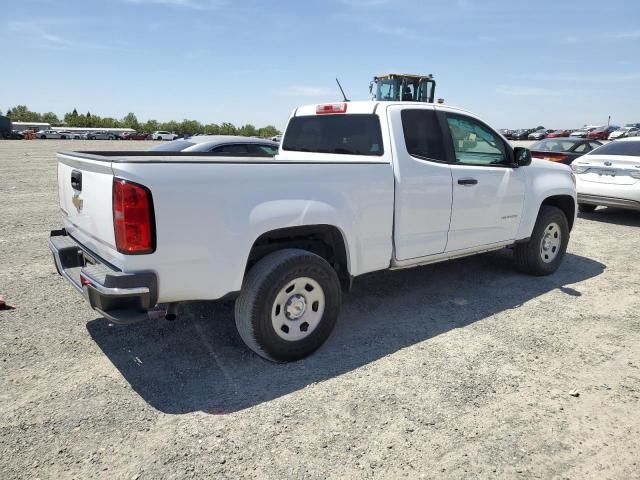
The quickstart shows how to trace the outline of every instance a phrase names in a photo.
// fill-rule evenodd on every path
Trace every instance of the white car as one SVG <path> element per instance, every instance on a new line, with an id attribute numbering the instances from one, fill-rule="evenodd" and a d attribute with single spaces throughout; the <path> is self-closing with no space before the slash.
<path id="1" fill-rule="evenodd" d="M 70 138 L 72 137 L 68 137 L 64 134 L 56 130 L 40 130 L 34 135 L 38 138 L 43 139 L 63 139 Z"/>
<path id="2" fill-rule="evenodd" d="M 64 229 L 52 231 L 49 242 L 59 273 L 69 280 L 99 314 L 118 324 L 144 320 L 157 304 L 166 304 L 166 318 L 175 318 L 179 302 L 236 297 L 235 318 L 240 337 L 258 354 L 273 361 L 291 361 L 307 356 L 325 342 L 337 321 L 343 293 L 348 292 L 354 278 L 377 270 L 409 268 L 510 247 L 518 269 L 533 275 L 551 275 L 562 263 L 577 209 L 574 177 L 569 166 L 532 158 L 527 148 L 512 147 L 505 138 L 474 115 L 450 106 L 413 102 L 369 101 L 302 106 L 292 113 L 277 156 L 224 157 L 214 152 L 79 152 L 58 154 L 59 199 Z"/>
<path id="3" fill-rule="evenodd" d="M 170 132 L 164 131 L 154 131 L 151 136 L 152 140 L 170 140 L 170 141 L 174 140 L 178 138 L 178 135 L 175 134 Z"/>
<path id="4" fill-rule="evenodd" d="M 614 131 L 609 135 L 608 139 L 613 140 L 621 138 L 628 137 L 640 136 L 640 129 L 633 127 L 623 127 Z"/>
<path id="5" fill-rule="evenodd" d="M 586 213 L 594 211 L 599 206 L 608 206 L 636 210 L 640 210 L 640 137 L 624 138 L 600 147 L 572 162 L 571 167 L 576 177 L 576 186 L 580 211 Z"/>

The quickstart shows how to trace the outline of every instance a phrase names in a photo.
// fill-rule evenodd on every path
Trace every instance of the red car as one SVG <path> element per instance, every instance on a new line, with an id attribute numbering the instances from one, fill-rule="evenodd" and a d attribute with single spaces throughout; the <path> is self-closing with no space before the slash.
<path id="1" fill-rule="evenodd" d="M 571 131 L 567 130 L 556 130 L 546 136 L 548 137 L 547 138 L 569 137 Z"/>
<path id="2" fill-rule="evenodd" d="M 133 133 L 125 132 L 122 136 L 123 141 L 124 140 L 146 140 L 147 138 L 147 134 L 143 133 L 131 132 Z"/>
<path id="3" fill-rule="evenodd" d="M 587 134 L 587 138 L 591 139 L 602 140 L 607 140 L 610 133 L 620 128 L 616 126 L 608 126 L 610 127 L 603 126 L 605 127 L 600 127 L 592 131 Z"/>

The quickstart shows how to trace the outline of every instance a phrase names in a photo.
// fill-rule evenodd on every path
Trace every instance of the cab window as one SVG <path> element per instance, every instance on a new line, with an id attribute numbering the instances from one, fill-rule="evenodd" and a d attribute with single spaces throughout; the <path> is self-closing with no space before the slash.
<path id="1" fill-rule="evenodd" d="M 244 154 L 248 154 L 247 146 L 243 145 L 222 145 L 224 146 L 219 146 L 212 149 L 211 152 L 219 154 L 228 154 L 235 155 Z"/>
<path id="2" fill-rule="evenodd" d="M 275 156 L 278 152 L 278 147 L 270 145 L 258 144 L 248 144 L 247 146 L 248 150 L 251 155 L 266 156 Z"/>
<path id="3" fill-rule="evenodd" d="M 510 166 L 510 161 L 506 146 L 497 133 L 494 132 L 480 122 L 470 117 L 447 113 L 446 116 L 448 125 L 452 138 L 456 162 L 464 164 L 477 165 L 498 165 Z"/>

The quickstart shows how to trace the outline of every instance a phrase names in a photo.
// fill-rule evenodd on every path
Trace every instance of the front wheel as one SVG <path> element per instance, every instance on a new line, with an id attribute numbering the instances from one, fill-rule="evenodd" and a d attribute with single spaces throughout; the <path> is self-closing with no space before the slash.
<path id="1" fill-rule="evenodd" d="M 532 275 L 541 276 L 552 274 L 556 271 L 561 263 L 567 248 L 569 237 L 569 228 L 566 216 L 562 210 L 554 206 L 542 205 L 532 235 L 528 242 L 516 245 L 514 252 L 516 267 L 521 271 Z"/>
<path id="2" fill-rule="evenodd" d="M 268 255 L 259 261 L 248 273 L 235 306 L 235 320 L 239 334 L 248 347 L 259 355 L 269 360 L 282 362 L 298 360 L 309 355 L 324 343 L 334 328 L 339 313 L 341 302 L 340 284 L 335 270 L 321 257 L 305 250 L 293 249 L 284 249 Z"/>

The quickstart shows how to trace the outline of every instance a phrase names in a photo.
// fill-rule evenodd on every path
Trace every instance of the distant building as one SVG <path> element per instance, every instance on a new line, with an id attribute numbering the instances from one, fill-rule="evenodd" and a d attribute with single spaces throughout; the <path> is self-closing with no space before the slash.
<path id="1" fill-rule="evenodd" d="M 36 131 L 43 130 L 51 129 L 51 125 L 49 123 L 39 122 L 24 122 L 12 121 L 13 129 L 17 131 L 32 130 Z"/>

